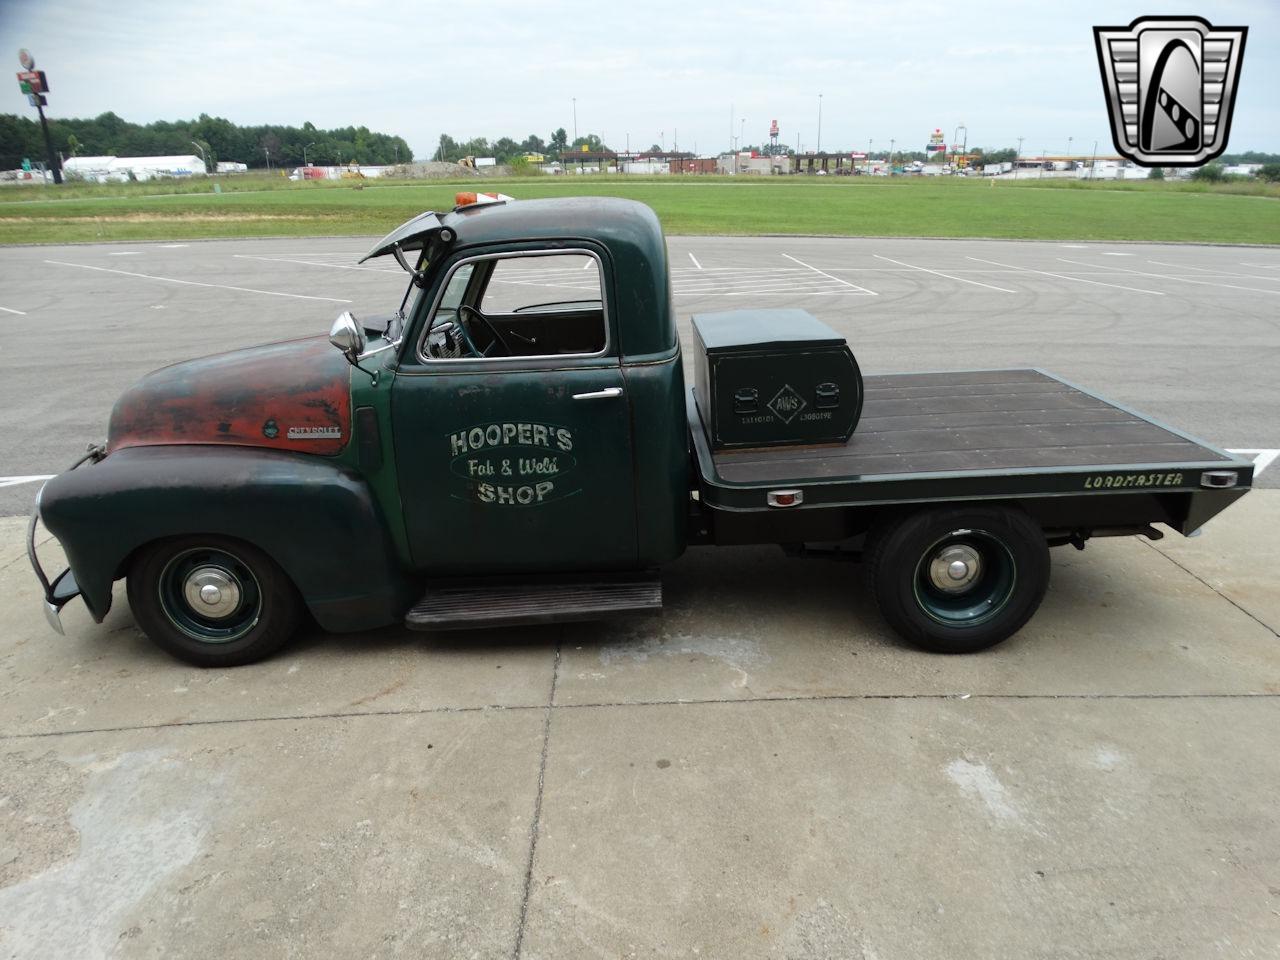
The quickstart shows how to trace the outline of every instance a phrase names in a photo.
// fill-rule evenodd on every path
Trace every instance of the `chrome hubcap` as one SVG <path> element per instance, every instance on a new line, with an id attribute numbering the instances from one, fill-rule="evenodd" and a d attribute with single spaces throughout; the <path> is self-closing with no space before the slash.
<path id="1" fill-rule="evenodd" d="M 241 591 L 238 582 L 227 571 L 217 567 L 203 566 L 189 572 L 183 584 L 183 596 L 193 612 L 210 619 L 223 619 L 234 613 L 240 605 Z"/>
<path id="2" fill-rule="evenodd" d="M 951 544 L 938 551 L 932 558 L 929 565 L 929 576 L 931 584 L 941 592 L 949 594 L 959 594 L 969 589 L 982 573 L 982 561 L 978 551 L 964 544 Z"/>

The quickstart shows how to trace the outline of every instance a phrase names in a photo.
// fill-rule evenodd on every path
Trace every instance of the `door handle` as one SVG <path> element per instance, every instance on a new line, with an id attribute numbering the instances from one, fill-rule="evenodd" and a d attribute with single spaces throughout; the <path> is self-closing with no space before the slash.
<path id="1" fill-rule="evenodd" d="M 621 387 L 614 386 L 591 392 L 581 393 L 572 395 L 574 400 L 590 400 L 597 399 L 616 398 L 622 395 L 623 391 Z"/>

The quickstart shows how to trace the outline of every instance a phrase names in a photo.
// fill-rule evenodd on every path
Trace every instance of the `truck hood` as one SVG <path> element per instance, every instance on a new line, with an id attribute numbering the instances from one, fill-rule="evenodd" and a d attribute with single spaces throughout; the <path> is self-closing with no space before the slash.
<path id="1" fill-rule="evenodd" d="M 335 455 L 346 445 L 351 431 L 350 369 L 346 359 L 321 336 L 261 346 L 175 364 L 150 373 L 123 394 L 113 408 L 109 426 L 108 451 L 144 445 L 221 444 L 274 448 L 321 455 Z"/>

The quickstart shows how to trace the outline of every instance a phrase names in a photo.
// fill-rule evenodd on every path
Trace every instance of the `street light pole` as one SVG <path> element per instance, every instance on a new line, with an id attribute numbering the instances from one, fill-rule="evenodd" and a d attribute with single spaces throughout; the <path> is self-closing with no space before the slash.
<path id="1" fill-rule="evenodd" d="M 315 142 L 307 143 L 303 148 L 304 167 L 308 167 L 307 154 L 307 150 L 311 147 L 315 145 Z"/>
<path id="2" fill-rule="evenodd" d="M 821 153 L 821 135 L 822 109 L 823 93 L 818 93 L 818 111 L 817 134 L 817 145 L 816 149 L 818 153 Z"/>
<path id="3" fill-rule="evenodd" d="M 572 98 L 574 142 L 575 146 L 578 136 L 576 110 L 576 97 Z"/>
<path id="4" fill-rule="evenodd" d="M 206 174 L 210 173 L 207 156 L 204 149 L 200 144 L 193 140 L 191 143 L 200 153 L 205 168 Z"/>
<path id="5" fill-rule="evenodd" d="M 895 140 L 891 137 L 890 145 L 890 149 L 888 161 L 890 175 L 893 175 L 893 160 Z"/>
<path id="6" fill-rule="evenodd" d="M 1023 143 L 1025 137 L 1018 137 L 1018 147 L 1016 153 L 1013 171 L 1015 181 L 1018 177 L 1020 165 L 1020 156 Z"/>
<path id="7" fill-rule="evenodd" d="M 873 138 L 869 138 L 868 145 L 868 149 L 866 162 L 867 172 L 870 173 L 872 168 L 871 163 L 871 157 L 873 141 Z"/>

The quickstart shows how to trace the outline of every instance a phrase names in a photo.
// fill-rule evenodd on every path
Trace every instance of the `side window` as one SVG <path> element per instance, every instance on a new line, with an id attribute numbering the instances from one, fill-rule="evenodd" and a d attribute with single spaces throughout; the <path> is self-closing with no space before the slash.
<path id="1" fill-rule="evenodd" d="M 459 266 L 449 278 L 433 319 L 423 352 L 427 359 L 442 360 L 486 358 L 594 355 L 604 351 L 608 341 L 600 260 L 581 251 L 550 254 L 526 254 L 475 260 Z"/>

